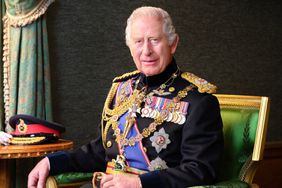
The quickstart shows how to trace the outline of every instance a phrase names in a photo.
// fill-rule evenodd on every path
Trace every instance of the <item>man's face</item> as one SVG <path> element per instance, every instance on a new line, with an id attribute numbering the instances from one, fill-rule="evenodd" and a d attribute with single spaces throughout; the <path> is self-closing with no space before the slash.
<path id="1" fill-rule="evenodd" d="M 142 16 L 133 20 L 131 27 L 131 36 L 129 44 L 130 51 L 136 66 L 138 70 L 145 74 L 146 76 L 150 76 L 159 74 L 164 71 L 167 66 L 171 61 L 176 48 L 178 41 L 177 37 L 173 44 L 169 45 L 167 38 L 163 30 L 163 26 L 162 22 L 159 18 L 150 16 Z"/>

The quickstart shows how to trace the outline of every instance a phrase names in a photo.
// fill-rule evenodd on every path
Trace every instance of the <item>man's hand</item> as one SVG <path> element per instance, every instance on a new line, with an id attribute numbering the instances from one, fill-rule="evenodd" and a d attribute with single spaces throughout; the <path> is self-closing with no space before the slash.
<path id="1" fill-rule="evenodd" d="M 106 174 L 102 176 L 102 179 L 100 185 L 101 188 L 141 188 L 141 182 L 139 177 L 137 176 L 128 176 L 119 174 L 113 175 L 106 175 Z"/>
<path id="2" fill-rule="evenodd" d="M 12 135 L 9 134 L 2 131 L 0 131 L 0 144 L 7 145 L 11 144 L 10 143 L 10 138 L 12 138 Z"/>
<path id="3" fill-rule="evenodd" d="M 46 183 L 46 180 L 49 174 L 50 168 L 50 166 L 49 159 L 46 157 L 40 161 L 33 169 L 29 174 L 28 179 L 28 188 L 44 188 Z"/>

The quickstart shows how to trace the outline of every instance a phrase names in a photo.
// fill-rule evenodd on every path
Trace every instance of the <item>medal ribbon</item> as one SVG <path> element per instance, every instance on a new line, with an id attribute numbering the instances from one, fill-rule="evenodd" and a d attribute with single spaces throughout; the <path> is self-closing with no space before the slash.
<path id="1" fill-rule="evenodd" d="M 168 104 L 174 103 L 174 107 L 173 111 L 175 112 L 179 112 L 181 114 L 186 115 L 188 109 L 189 103 L 184 101 L 179 101 L 181 102 L 176 103 L 171 99 L 169 99 L 161 97 L 151 96 L 151 100 L 152 102 L 148 105 L 147 103 L 147 107 L 149 107 L 153 110 L 158 110 L 160 112 L 161 110 L 165 110 Z"/>

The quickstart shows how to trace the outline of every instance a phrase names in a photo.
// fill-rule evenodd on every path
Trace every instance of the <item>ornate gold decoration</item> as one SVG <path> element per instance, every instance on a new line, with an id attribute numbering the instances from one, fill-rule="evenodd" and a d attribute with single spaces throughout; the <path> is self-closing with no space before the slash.
<path id="1" fill-rule="evenodd" d="M 123 79 L 127 78 L 131 77 L 140 73 L 140 71 L 139 70 L 135 70 L 135 71 L 123 74 L 123 75 L 116 77 L 113 79 L 113 82 L 118 82 L 116 81 L 125 80 Z"/>
<path id="2" fill-rule="evenodd" d="M 114 170 L 119 171 L 127 172 L 126 171 L 126 166 L 125 161 L 126 161 L 124 156 L 122 155 L 117 155 L 116 159 L 113 159 L 112 161 L 114 164 Z"/>
<path id="3" fill-rule="evenodd" d="M 169 92 L 171 92 L 171 93 L 175 91 L 175 88 L 173 87 L 169 87 Z"/>
<path id="4" fill-rule="evenodd" d="M 43 136 L 41 137 L 14 137 L 10 139 L 10 144 L 15 144 L 19 145 L 32 144 L 40 142 L 46 139 L 47 138 Z"/>
<path id="5" fill-rule="evenodd" d="M 165 89 L 173 83 L 175 78 L 179 75 L 180 71 L 178 67 L 177 69 L 171 76 L 171 77 L 162 84 L 159 87 L 148 94 L 150 96 L 151 94 L 151 96 L 155 94 L 159 95 L 160 96 L 170 95 L 172 93 L 169 91 L 165 91 Z"/>
<path id="6" fill-rule="evenodd" d="M 106 136 L 109 128 L 111 125 L 114 126 L 113 124 L 117 124 L 117 122 L 118 118 L 128 111 L 128 109 L 132 107 L 133 103 L 139 103 L 141 104 L 145 95 L 142 91 L 135 89 L 132 94 L 132 95 L 127 98 L 124 99 L 122 103 L 118 106 L 116 106 L 113 108 L 111 108 L 111 103 L 113 100 L 115 96 L 118 87 L 118 83 L 113 83 L 110 91 L 105 102 L 104 106 L 103 115 L 102 113 L 101 127 L 103 143 L 105 143 Z M 104 121 L 107 122 L 104 129 Z"/>
<path id="7" fill-rule="evenodd" d="M 107 141 L 107 145 L 106 143 L 107 148 L 110 148 L 112 146 L 112 142 L 111 141 Z"/>
<path id="8" fill-rule="evenodd" d="M 130 84 L 130 81 L 127 81 L 127 82 L 123 84 L 119 95 L 117 97 L 116 101 L 115 106 L 119 106 L 123 101 L 127 99 L 127 98 L 130 93 L 130 92 L 127 91 L 128 84 Z"/>
<path id="9" fill-rule="evenodd" d="M 143 129 L 141 133 L 139 133 L 134 137 L 126 138 L 128 133 L 132 126 L 135 122 L 135 117 L 136 117 L 135 113 L 141 108 L 141 103 L 147 100 L 148 96 L 149 97 L 155 94 L 151 92 L 145 96 L 144 88 L 140 90 L 135 88 L 132 93 L 129 97 L 125 97 L 118 105 L 111 108 L 111 105 L 117 91 L 119 83 L 114 82 L 109 93 L 105 102 L 104 108 L 102 116 L 101 127 L 102 137 L 104 148 L 106 145 L 106 138 L 108 131 L 110 127 L 112 128 L 116 137 L 116 142 L 120 144 L 122 152 L 125 145 L 134 146 L 136 142 L 138 142 L 152 134 L 156 129 L 157 126 L 161 125 L 165 121 L 166 115 L 163 113 L 158 112 L 153 116 L 154 120 L 148 127 Z M 121 116 L 127 112 L 128 110 L 130 114 L 126 117 L 126 121 L 124 131 L 122 134 L 118 126 L 118 120 Z M 179 69 L 164 83 L 157 90 L 166 88 L 167 86 L 171 84 L 178 75 Z M 186 97 L 188 92 L 193 87 L 189 86 L 178 92 L 177 99 L 179 102 L 182 98 Z M 177 122 L 181 120 L 179 115 L 175 113 L 173 122 Z M 135 86 L 137 87 L 137 83 Z M 106 124 L 103 123 L 106 122 Z"/>
<path id="10" fill-rule="evenodd" d="M 149 137 L 152 133 L 156 131 L 157 126 L 162 125 L 166 118 L 167 118 L 167 114 L 158 112 L 153 116 L 154 120 L 148 127 L 143 129 L 142 132 L 137 134 L 137 136 L 131 136 L 130 138 L 126 138 L 128 133 L 132 126 L 135 122 L 136 112 L 140 112 L 141 104 L 153 95 L 156 92 L 152 92 L 145 96 L 145 89 L 137 90 L 138 80 L 135 88 L 130 96 L 127 97 L 124 90 L 126 86 L 121 89 L 121 94 L 124 95 L 117 105 L 111 108 L 111 105 L 117 91 L 119 83 L 114 82 L 109 93 L 105 102 L 101 123 L 102 141 L 105 148 L 105 146 L 109 147 L 109 141 L 105 144 L 108 131 L 110 127 L 113 129 L 115 137 L 116 137 L 115 141 L 120 144 L 120 155 L 117 156 L 117 159 L 112 161 L 115 164 L 113 169 L 121 171 L 125 171 L 125 165 L 124 146 L 134 146 L 138 142 L 145 138 Z M 124 127 L 124 131 L 122 134 L 119 127 L 118 120 L 125 112 L 129 112 L 129 114 L 126 118 L 125 126 Z M 160 86 L 157 90 L 164 90 L 167 86 L 167 84 L 170 85 L 178 75 L 178 72 L 175 72 L 165 83 Z M 178 101 L 187 96 L 188 92 L 193 88 L 189 86 L 178 92 L 177 98 Z M 174 115 L 176 118 L 172 121 L 176 123 L 185 121 L 186 120 L 176 113 Z M 174 109 L 176 104 L 172 104 Z M 104 121 L 106 123 L 104 126 Z"/>
<path id="11" fill-rule="evenodd" d="M 179 102 L 182 98 L 185 98 L 188 94 L 188 92 L 194 88 L 194 85 L 190 84 L 192 85 L 190 85 L 186 87 L 182 90 L 179 91 L 176 97 L 173 98 L 174 103 L 175 102 Z M 169 105 L 173 105 L 175 104 L 171 104 Z"/>
<path id="12" fill-rule="evenodd" d="M 20 133 L 25 133 L 26 132 L 28 128 L 24 121 L 25 120 L 19 119 L 20 123 L 18 124 L 17 128 Z"/>
<path id="13" fill-rule="evenodd" d="M 105 142 L 107 133 L 110 126 L 112 128 L 116 137 L 116 142 L 119 143 L 120 143 L 122 149 L 125 146 L 129 145 L 130 146 L 134 146 L 136 142 L 140 141 L 144 138 L 146 138 L 150 135 L 155 131 L 156 131 L 156 127 L 162 124 L 165 120 L 165 115 L 161 113 L 158 112 L 154 120 L 149 126 L 148 128 L 144 128 L 142 131 L 142 133 L 134 137 L 126 138 L 127 134 L 129 130 L 126 126 L 128 126 L 126 122 L 126 124 L 124 133 L 122 135 L 121 131 L 118 126 L 118 122 L 117 122 L 116 118 L 107 118 L 105 113 L 103 116 L 104 121 L 106 119 L 108 120 L 105 127 L 105 130 L 102 130 L 103 136 L 102 135 L 103 140 L 103 144 Z M 135 120 L 135 118 L 133 117 L 129 117 L 130 121 L 134 121 L 130 123 L 131 125 L 134 124 Z M 180 100 L 182 96 L 183 98 L 187 96 L 187 91 L 186 91 L 186 95 L 183 95 L 179 96 L 179 100 Z M 179 118 L 175 112 L 175 118 Z M 177 119 L 173 121 L 177 123 Z M 190 87 L 187 87 L 184 90 L 188 90 L 186 89 Z M 181 94 L 183 92 L 182 90 Z"/>
<path id="14" fill-rule="evenodd" d="M 145 92 L 146 87 L 140 90 L 134 89 L 132 95 L 126 98 L 125 92 L 126 84 L 123 85 L 121 89 L 121 95 L 124 97 L 118 97 L 117 99 L 118 103 L 111 109 L 111 104 L 116 94 L 119 84 L 115 82 L 140 73 L 139 71 L 132 71 L 134 72 L 127 73 L 121 76 L 114 79 L 112 86 L 105 102 L 102 116 L 101 125 L 102 137 L 104 146 L 105 146 L 106 136 L 110 127 L 114 128 L 115 135 L 120 135 L 121 130 L 115 130 L 114 127 L 118 128 L 118 124 L 116 123 L 120 117 L 124 114 L 129 110 L 132 110 L 131 114 L 127 118 L 125 126 L 125 130 L 123 136 L 125 138 L 132 125 L 135 123 L 135 116 L 134 114 L 137 109 L 140 109 L 141 103 L 146 99 Z M 172 84 L 174 80 L 180 72 L 178 68 L 167 81 L 160 85 L 160 87 L 153 91 L 160 91 L 164 90 L 167 86 Z M 150 96 L 154 95 L 154 92 L 152 91 L 147 95 Z M 135 87 L 137 87 L 139 81 L 137 79 Z M 130 143 L 134 143 L 132 138 Z M 122 140 L 120 137 L 116 140 Z M 106 122 L 105 128 L 104 126 L 104 122 Z M 128 143 L 127 139 L 125 142 Z"/>
<path id="15" fill-rule="evenodd" d="M 217 88 L 216 86 L 197 76 L 193 74 L 188 72 L 185 72 L 181 74 L 181 77 L 185 79 L 191 83 L 198 87 L 198 91 L 202 93 L 215 93 Z"/>

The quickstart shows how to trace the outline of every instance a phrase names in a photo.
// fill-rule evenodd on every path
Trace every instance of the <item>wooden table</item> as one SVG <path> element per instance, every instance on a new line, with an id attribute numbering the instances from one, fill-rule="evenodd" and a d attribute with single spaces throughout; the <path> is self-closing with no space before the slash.
<path id="1" fill-rule="evenodd" d="M 11 187 L 10 176 L 10 167 L 11 159 L 28 158 L 41 157 L 46 155 L 46 154 L 55 152 L 61 150 L 67 150 L 72 148 L 73 146 L 73 142 L 71 141 L 61 139 L 54 143 L 53 143 L 34 145 L 14 145 L 4 146 L 0 145 L 0 176 L 1 188 L 9 188 Z"/>

